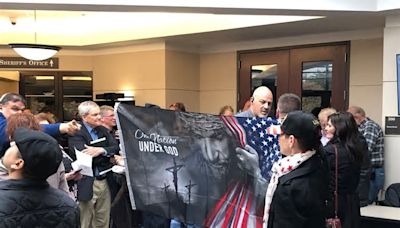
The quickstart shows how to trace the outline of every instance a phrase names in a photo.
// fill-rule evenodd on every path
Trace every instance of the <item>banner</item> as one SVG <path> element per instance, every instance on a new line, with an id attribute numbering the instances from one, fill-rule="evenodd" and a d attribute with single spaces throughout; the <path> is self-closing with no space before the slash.
<path id="1" fill-rule="evenodd" d="M 261 227 L 263 214 L 265 193 L 270 176 L 270 172 L 273 162 L 279 159 L 278 136 L 273 134 L 279 123 L 275 119 L 267 118 L 246 118 L 222 117 L 213 115 L 137 107 L 119 103 L 116 107 L 118 128 L 120 132 L 121 147 L 126 156 L 127 177 L 131 200 L 135 202 L 137 209 L 152 212 L 168 218 L 174 218 L 189 224 L 197 224 L 209 227 Z"/>

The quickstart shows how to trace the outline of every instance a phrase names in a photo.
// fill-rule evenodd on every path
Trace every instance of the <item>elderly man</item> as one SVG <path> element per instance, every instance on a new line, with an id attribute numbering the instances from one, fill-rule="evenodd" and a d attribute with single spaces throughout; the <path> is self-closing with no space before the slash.
<path id="1" fill-rule="evenodd" d="M 337 112 L 336 109 L 332 108 L 324 108 L 319 112 L 318 117 L 320 123 L 322 136 L 321 137 L 321 142 L 324 147 L 328 142 L 329 140 L 326 136 L 326 131 L 325 129 L 328 123 L 328 117 L 332 114 Z"/>
<path id="2" fill-rule="evenodd" d="M 85 228 L 89 227 L 104 228 L 109 228 L 111 199 L 107 178 L 110 180 L 110 173 L 104 173 L 103 171 L 107 170 L 113 166 L 110 162 L 110 157 L 119 152 L 119 147 L 116 141 L 106 128 L 102 126 L 99 106 L 94 101 L 84 101 L 78 107 L 78 112 L 82 119 L 82 129 L 73 136 L 69 137 L 68 145 L 71 153 L 74 153 L 75 148 L 93 157 L 92 169 L 95 177 L 85 176 L 78 182 L 78 198 L 81 215 L 81 227 Z"/>
<path id="3" fill-rule="evenodd" d="M 21 95 L 14 93 L 4 93 L 0 99 L 0 157 L 2 157 L 7 149 L 10 147 L 10 143 L 6 134 L 7 123 L 7 119 L 12 115 L 17 113 L 21 113 L 25 108 L 25 99 Z M 73 120 L 67 123 L 48 124 L 42 125 L 44 132 L 52 136 L 56 136 L 63 133 L 73 134 L 80 129 L 80 127 L 75 120 Z"/>
<path id="4" fill-rule="evenodd" d="M 277 103 L 277 118 L 282 122 L 285 117 L 286 117 L 288 113 L 295 111 L 301 110 L 301 101 L 300 97 L 295 94 L 291 93 L 285 93 L 280 96 Z"/>
<path id="5" fill-rule="evenodd" d="M 372 168 L 371 173 L 371 177 L 369 193 L 369 202 L 371 203 L 377 201 L 379 191 L 383 189 L 384 181 L 384 137 L 383 132 L 380 126 L 375 122 L 367 117 L 365 111 L 361 107 L 355 106 L 351 106 L 348 110 L 353 116 L 358 126 L 360 133 L 364 136 L 368 146 L 368 150 L 370 154 L 371 164 Z"/>
<path id="6" fill-rule="evenodd" d="M 271 91 L 268 87 L 264 86 L 260 86 L 254 90 L 252 97 L 250 99 L 251 105 L 250 103 L 250 108 L 246 111 L 238 113 L 234 116 L 239 117 L 267 117 L 270 113 L 273 101 L 273 95 Z"/>

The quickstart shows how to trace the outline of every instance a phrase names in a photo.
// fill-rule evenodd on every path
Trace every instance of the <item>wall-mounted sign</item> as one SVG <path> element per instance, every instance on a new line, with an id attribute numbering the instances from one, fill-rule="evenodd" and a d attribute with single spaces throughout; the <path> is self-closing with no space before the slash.
<path id="1" fill-rule="evenodd" d="M 398 116 L 389 116 L 385 117 L 385 134 L 400 135 L 400 117 Z"/>
<path id="2" fill-rule="evenodd" d="M 45 60 L 40 61 L 30 60 L 20 57 L 0 57 L 0 68 L 27 68 L 54 69 L 58 69 L 59 67 L 59 62 L 58 58 L 52 58 Z"/>

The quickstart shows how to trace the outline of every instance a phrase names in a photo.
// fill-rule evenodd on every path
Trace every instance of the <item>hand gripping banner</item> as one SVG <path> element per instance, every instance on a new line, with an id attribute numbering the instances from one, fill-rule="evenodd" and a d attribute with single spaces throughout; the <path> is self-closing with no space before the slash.
<path id="1" fill-rule="evenodd" d="M 279 123 L 274 119 L 268 118 L 244 118 L 226 117 L 204 114 L 137 107 L 119 103 L 116 108 L 118 126 L 120 133 L 121 148 L 125 154 L 126 173 L 131 199 L 139 210 L 149 211 L 167 218 L 174 218 L 186 223 L 202 225 L 208 227 L 262 227 L 265 194 L 273 162 L 279 159 L 278 137 L 274 132 Z"/>

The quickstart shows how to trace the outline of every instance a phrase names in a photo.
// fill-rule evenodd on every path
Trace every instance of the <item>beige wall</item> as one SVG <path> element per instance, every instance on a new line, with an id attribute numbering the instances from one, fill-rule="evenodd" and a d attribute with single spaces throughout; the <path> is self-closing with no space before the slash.
<path id="1" fill-rule="evenodd" d="M 400 33 L 400 16 L 390 16 L 386 18 L 386 25 L 384 31 L 383 58 L 383 72 L 382 107 L 382 119 L 384 120 L 385 116 L 399 116 L 398 110 L 397 79 L 396 54 L 400 54 L 400 45 L 399 41 Z M 399 150 L 400 140 L 400 135 L 386 135 L 385 138 L 385 185 L 386 187 L 391 184 L 400 182 L 400 168 L 399 164 L 400 156 Z"/>
<path id="2" fill-rule="evenodd" d="M 234 108 L 236 108 L 236 88 L 237 84 L 236 59 L 236 52 L 226 52 L 224 53 L 220 53 L 204 54 L 200 55 L 200 112 L 218 114 L 221 107 L 225 105 L 230 105 Z"/>
<path id="3" fill-rule="evenodd" d="M 92 61 L 93 65 L 93 87 L 94 93 L 115 92 L 126 92 L 131 93 L 135 96 L 136 104 L 142 106 L 146 103 L 151 103 L 159 105 L 161 107 L 165 107 L 165 50 L 154 50 L 152 51 L 142 51 L 129 53 L 101 55 L 94 56 Z"/>
<path id="4" fill-rule="evenodd" d="M 5 93 L 10 92 L 18 93 L 19 91 L 19 72 L 17 71 L 0 71 L 0 95 Z"/>
<path id="5" fill-rule="evenodd" d="M 5 93 L 10 92 L 18 93 L 19 91 L 19 82 L 17 81 L 11 81 L 1 80 L 0 78 L 0 95 Z"/>
<path id="6" fill-rule="evenodd" d="M 60 60 L 60 70 L 93 71 L 93 87 L 94 93 L 114 92 L 126 92 L 135 96 L 136 104 L 154 103 L 163 108 L 174 102 L 180 101 L 184 103 L 189 111 L 217 114 L 220 108 L 226 104 L 236 108 L 237 87 L 236 52 L 208 53 L 198 54 L 165 49 L 155 50 L 143 50 L 117 54 L 95 54 L 94 56 L 64 55 L 59 56 Z M 357 39 L 351 41 L 349 99 L 349 104 L 362 106 L 370 117 L 380 123 L 382 119 L 382 86 L 383 38 L 372 38 L 370 39 Z M 6 90 L 9 86 L 0 82 Z M 368 99 L 365 99 L 365 91 L 368 91 Z"/>
<path id="7" fill-rule="evenodd" d="M 64 55 L 59 57 L 59 70 L 68 71 L 92 71 L 93 67 L 93 65 L 92 61 L 93 57 L 91 56 L 81 56 L 77 55 L 71 56 L 64 56 Z"/>
<path id="8" fill-rule="evenodd" d="M 170 50 L 166 50 L 165 61 L 165 74 L 166 94 L 165 98 L 167 106 L 175 102 L 180 102 L 184 103 L 187 111 L 196 112 L 200 112 L 199 105 L 199 54 L 188 53 L 179 51 Z"/>
<path id="9" fill-rule="evenodd" d="M 370 118 L 381 124 L 382 122 L 382 84 L 383 76 L 382 78 L 383 62 L 383 38 L 376 38 L 378 39 L 355 40 L 351 41 L 350 62 L 349 96 L 349 105 L 356 105 L 362 107 Z"/>

